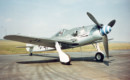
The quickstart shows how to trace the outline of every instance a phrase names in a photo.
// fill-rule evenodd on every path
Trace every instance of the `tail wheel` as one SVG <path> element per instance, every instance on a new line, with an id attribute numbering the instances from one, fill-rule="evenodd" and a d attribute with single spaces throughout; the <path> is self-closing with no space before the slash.
<path id="1" fill-rule="evenodd" d="M 30 53 L 29 56 L 32 56 L 32 53 Z"/>
<path id="2" fill-rule="evenodd" d="M 95 56 L 96 61 L 102 62 L 104 59 L 104 54 L 100 52 L 97 52 Z"/>

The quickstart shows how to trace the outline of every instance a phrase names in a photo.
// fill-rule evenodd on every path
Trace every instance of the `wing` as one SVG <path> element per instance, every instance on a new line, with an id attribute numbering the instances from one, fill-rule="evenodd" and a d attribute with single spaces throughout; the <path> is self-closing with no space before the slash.
<path id="1" fill-rule="evenodd" d="M 55 41 L 48 38 L 40 38 L 30 37 L 18 35 L 8 35 L 4 37 L 4 39 L 16 41 L 27 43 L 39 45 L 50 47 L 54 47 L 55 43 Z"/>
<path id="2" fill-rule="evenodd" d="M 17 35 L 8 35 L 4 37 L 4 39 L 16 41 L 27 43 L 33 44 L 40 45 L 48 47 L 52 47 L 55 48 L 55 42 L 59 42 L 69 44 L 77 44 L 71 41 L 61 40 L 55 40 L 48 38 L 38 38 L 25 36 Z"/>

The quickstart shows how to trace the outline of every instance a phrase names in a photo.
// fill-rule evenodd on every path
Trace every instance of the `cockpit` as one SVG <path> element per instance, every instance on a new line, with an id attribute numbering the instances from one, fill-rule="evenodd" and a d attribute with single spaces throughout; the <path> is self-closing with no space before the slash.
<path id="1" fill-rule="evenodd" d="M 63 29 L 61 30 L 53 36 L 57 37 L 65 34 L 65 32 L 69 31 L 67 29 Z"/>
<path id="2" fill-rule="evenodd" d="M 73 32 L 72 35 L 72 36 L 76 37 L 77 36 L 87 36 L 86 30 L 84 26 L 82 27 L 80 27 Z"/>

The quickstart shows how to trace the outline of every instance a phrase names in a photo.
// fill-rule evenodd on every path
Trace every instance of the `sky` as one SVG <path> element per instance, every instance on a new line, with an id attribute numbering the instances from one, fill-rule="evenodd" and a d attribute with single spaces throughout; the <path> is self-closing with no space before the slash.
<path id="1" fill-rule="evenodd" d="M 130 0 L 0 0 L 0 39 L 2 39 L 4 35 L 17 34 L 29 36 L 40 37 L 50 37 L 62 29 L 69 29 L 77 27 L 85 26 L 94 24 L 89 18 L 86 14 L 86 12 L 90 12 L 91 13 L 95 16 L 99 23 L 104 23 L 102 24 L 107 25 L 111 20 L 116 19 L 116 23 L 112 29 L 111 33 L 108 34 L 109 38 L 114 38 L 114 41 L 121 41 L 130 42 L 130 36 L 129 38 L 130 32 Z"/>

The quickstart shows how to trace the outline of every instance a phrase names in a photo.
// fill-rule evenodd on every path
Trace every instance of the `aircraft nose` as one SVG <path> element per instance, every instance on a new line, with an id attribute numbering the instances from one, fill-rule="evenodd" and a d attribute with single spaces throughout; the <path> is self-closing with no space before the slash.
<path id="1" fill-rule="evenodd" d="M 100 29 L 100 33 L 103 35 L 105 35 L 111 32 L 111 27 L 109 26 L 104 26 Z"/>

